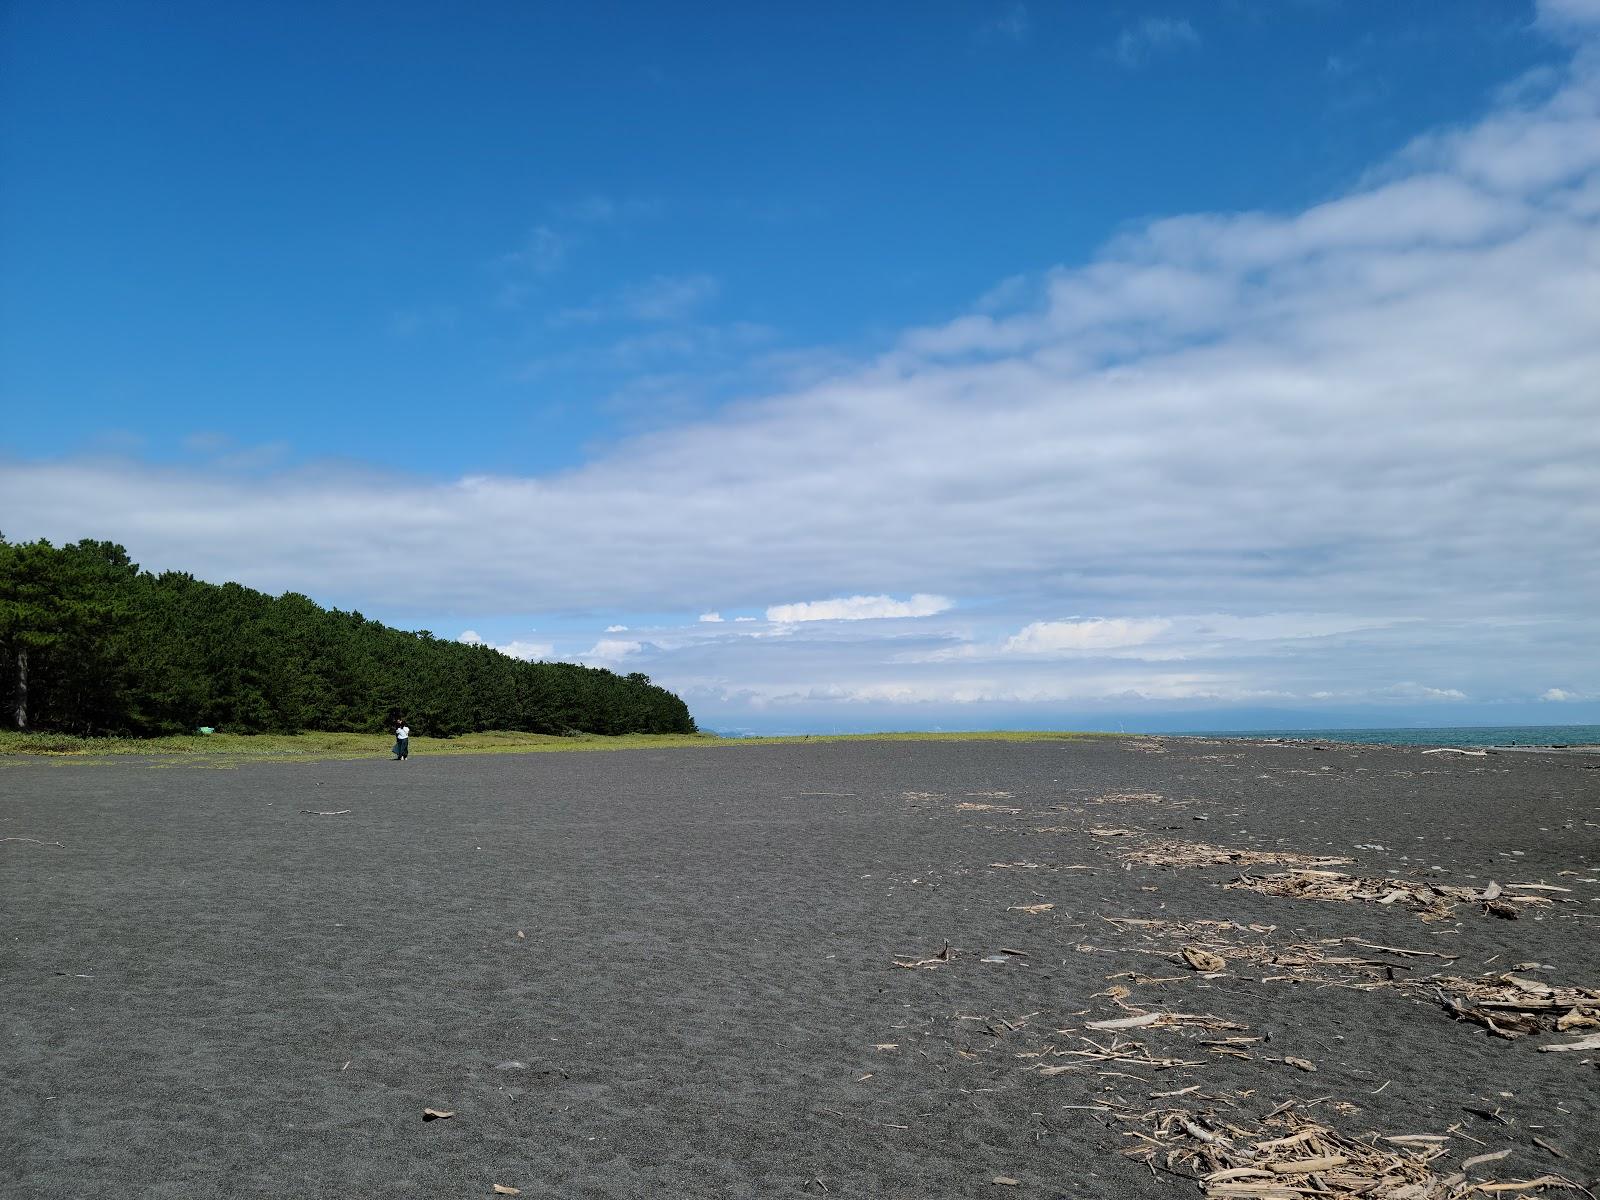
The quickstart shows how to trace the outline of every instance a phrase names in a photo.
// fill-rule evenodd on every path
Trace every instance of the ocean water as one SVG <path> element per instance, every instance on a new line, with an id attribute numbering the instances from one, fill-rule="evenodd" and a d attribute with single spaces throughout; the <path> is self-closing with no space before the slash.
<path id="1" fill-rule="evenodd" d="M 1495 746 L 1600 746 L 1600 725 L 1559 725 L 1502 727 L 1484 726 L 1416 728 L 1234 730 L 1199 733 L 1188 735 L 1222 738 L 1279 738 L 1395 745 L 1474 747 Z"/>

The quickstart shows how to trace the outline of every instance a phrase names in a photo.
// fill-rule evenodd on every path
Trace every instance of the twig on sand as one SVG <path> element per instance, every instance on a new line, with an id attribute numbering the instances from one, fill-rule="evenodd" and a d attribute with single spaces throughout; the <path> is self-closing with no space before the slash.
<path id="1" fill-rule="evenodd" d="M 344 815 L 349 814 L 353 810 L 307 810 L 303 809 L 299 812 L 309 815 Z"/>
<path id="2" fill-rule="evenodd" d="M 839 1110 L 822 1108 L 817 1111 L 845 1119 L 849 1119 L 876 1126 L 900 1130 L 909 1130 L 909 1126 L 878 1121 L 845 1113 Z"/>
<path id="3" fill-rule="evenodd" d="M 932 967 L 950 962 L 955 956 L 947 939 L 938 953 L 932 956 L 910 961 L 909 956 L 897 956 L 892 966 L 911 969 L 925 967 Z"/>
<path id="4" fill-rule="evenodd" d="M 19 836 L 7 836 L 0 839 L 0 841 L 12 841 L 29 843 L 60 848 L 64 848 L 64 845 L 58 841 L 46 841 L 34 838 Z"/>
<path id="5" fill-rule="evenodd" d="M 1373 943 L 1354 937 L 1345 937 L 1338 939 L 1341 943 L 1362 946 L 1369 949 L 1379 950 L 1393 954 L 1410 957 L 1432 957 L 1452 961 L 1461 957 L 1460 955 L 1435 952 L 1414 950 Z"/>

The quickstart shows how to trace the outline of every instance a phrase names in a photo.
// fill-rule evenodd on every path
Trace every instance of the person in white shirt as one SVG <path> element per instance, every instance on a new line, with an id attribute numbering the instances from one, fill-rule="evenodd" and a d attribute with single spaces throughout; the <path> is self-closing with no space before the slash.
<path id="1" fill-rule="evenodd" d="M 395 733 L 396 740 L 393 752 L 395 761 L 405 760 L 409 754 L 409 741 L 410 729 L 402 720 L 397 726 Z"/>

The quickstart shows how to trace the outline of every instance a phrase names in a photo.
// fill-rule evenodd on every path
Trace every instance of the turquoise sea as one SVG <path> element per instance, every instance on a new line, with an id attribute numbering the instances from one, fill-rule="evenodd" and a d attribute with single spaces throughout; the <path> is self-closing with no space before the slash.
<path id="1" fill-rule="evenodd" d="M 1413 728 L 1235 730 L 1193 733 L 1187 736 L 1258 739 L 1271 738 L 1397 745 L 1475 747 L 1494 746 L 1600 746 L 1600 725 L 1559 725 L 1502 727 L 1486 726 Z"/>

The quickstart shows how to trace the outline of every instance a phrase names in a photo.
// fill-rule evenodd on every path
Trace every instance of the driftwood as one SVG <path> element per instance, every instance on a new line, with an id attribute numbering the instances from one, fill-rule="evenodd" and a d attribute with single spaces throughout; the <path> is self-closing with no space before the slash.
<path id="1" fill-rule="evenodd" d="M 1298 1102 L 1291 1101 L 1252 1128 L 1185 1110 L 1156 1110 L 1140 1118 L 1150 1131 L 1130 1133 L 1142 1143 L 1123 1153 L 1193 1175 L 1210 1200 L 1299 1200 L 1308 1195 L 1327 1198 L 1383 1196 L 1392 1200 L 1453 1200 L 1481 1193 L 1545 1196 L 1559 1190 L 1582 1190 L 1562 1176 L 1544 1175 L 1534 1179 L 1469 1181 L 1467 1172 L 1500 1161 L 1508 1151 L 1469 1157 L 1457 1171 L 1445 1174 L 1449 1138 L 1444 1135 L 1350 1135 L 1297 1113 Z"/>
<path id="2" fill-rule="evenodd" d="M 1457 903 L 1474 902 L 1481 904 L 1485 912 L 1503 918 L 1517 918 L 1524 907 L 1547 906 L 1553 902 L 1544 895 L 1511 895 L 1493 881 L 1482 891 L 1470 887 L 1388 878 L 1357 877 L 1333 870 L 1299 868 L 1284 872 L 1257 876 L 1243 875 L 1225 886 L 1230 889 L 1241 889 L 1271 895 L 1328 902 L 1367 902 L 1387 906 L 1401 903 L 1419 913 L 1423 920 L 1439 920 L 1451 915 Z"/>
<path id="3" fill-rule="evenodd" d="M 942 949 L 933 956 L 913 960 L 908 956 L 896 956 L 893 966 L 910 969 L 923 968 L 929 968 L 948 963 L 955 957 L 950 944 L 947 939 L 943 944 Z"/>
<path id="4" fill-rule="evenodd" d="M 1221 847 L 1213 845 L 1175 840 L 1156 840 L 1120 855 L 1127 864 L 1177 867 L 1246 866 L 1269 863 L 1297 864 L 1305 866 L 1326 866 L 1347 864 L 1352 860 L 1344 857 L 1312 855 L 1286 850 L 1256 850 Z"/>

